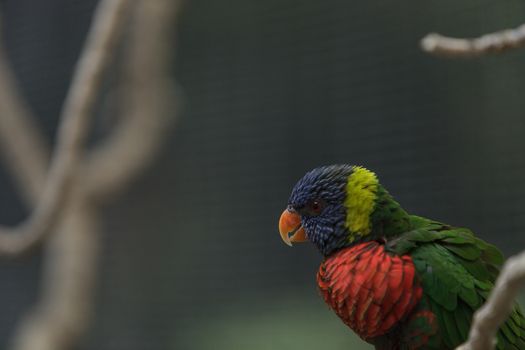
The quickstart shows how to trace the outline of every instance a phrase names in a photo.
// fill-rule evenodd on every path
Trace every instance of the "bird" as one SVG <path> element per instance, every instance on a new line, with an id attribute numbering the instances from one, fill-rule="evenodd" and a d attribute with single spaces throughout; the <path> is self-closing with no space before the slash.
<path id="1" fill-rule="evenodd" d="M 282 240 L 289 245 L 310 241 L 323 256 L 316 278 L 318 288 L 323 299 L 342 321 L 361 338 L 380 350 L 454 349 L 467 340 L 474 312 L 484 303 L 493 287 L 504 260 L 502 253 L 494 246 L 475 236 L 469 229 L 454 226 L 407 213 L 380 183 L 375 173 L 361 166 L 338 164 L 318 167 L 306 173 L 294 186 L 285 209 L 279 218 L 279 229 Z M 517 303 L 508 318 L 498 331 L 496 348 L 500 350 L 513 349 L 525 349 L 525 319 Z"/>

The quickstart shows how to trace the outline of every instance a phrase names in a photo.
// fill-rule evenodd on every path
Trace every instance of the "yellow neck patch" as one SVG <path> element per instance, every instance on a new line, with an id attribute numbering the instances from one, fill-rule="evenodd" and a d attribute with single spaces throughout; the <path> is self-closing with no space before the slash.
<path id="1" fill-rule="evenodd" d="M 347 214 L 345 223 L 345 227 L 353 234 L 348 238 L 351 242 L 358 236 L 363 236 L 368 235 L 371 231 L 371 227 L 370 216 L 373 212 L 378 184 L 378 179 L 374 173 L 360 166 L 353 166 L 353 173 L 349 176 L 346 188 L 346 198 L 344 204 L 347 209 Z"/>

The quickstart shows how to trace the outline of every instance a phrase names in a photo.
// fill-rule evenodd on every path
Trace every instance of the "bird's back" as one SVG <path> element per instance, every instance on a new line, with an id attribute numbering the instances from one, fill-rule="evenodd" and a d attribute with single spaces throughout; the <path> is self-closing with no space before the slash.
<path id="1" fill-rule="evenodd" d="M 451 226 L 415 216 L 411 216 L 412 230 L 387 243 L 386 249 L 397 255 L 410 255 L 415 266 L 416 276 L 423 288 L 423 296 L 417 308 L 431 312 L 434 317 L 434 324 L 423 323 L 418 326 L 436 328 L 435 334 L 428 336 L 426 349 L 454 349 L 467 340 L 474 312 L 483 305 L 493 287 L 503 261 L 503 256 L 497 248 L 474 236 L 470 230 Z M 525 320 L 517 303 L 510 316 L 500 329 L 497 336 L 498 341 L 497 349 L 525 349 Z M 407 323 L 404 327 L 414 328 L 413 325 Z"/>

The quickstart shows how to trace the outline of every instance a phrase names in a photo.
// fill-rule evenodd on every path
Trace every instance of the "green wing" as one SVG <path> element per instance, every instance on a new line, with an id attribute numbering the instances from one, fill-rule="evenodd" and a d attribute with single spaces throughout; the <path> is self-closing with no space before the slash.
<path id="1" fill-rule="evenodd" d="M 412 258 L 421 281 L 428 305 L 437 318 L 439 326 L 439 336 L 444 346 L 452 349 L 464 342 L 468 336 L 472 317 L 475 310 L 482 306 L 494 284 L 503 260 L 501 252 L 495 247 L 475 237 L 468 229 L 452 227 L 415 216 L 411 218 L 415 229 L 388 243 L 388 249 L 398 254 L 409 254 Z M 498 332 L 497 350 L 516 349 L 525 349 L 525 320 L 517 304 L 511 315 Z"/>

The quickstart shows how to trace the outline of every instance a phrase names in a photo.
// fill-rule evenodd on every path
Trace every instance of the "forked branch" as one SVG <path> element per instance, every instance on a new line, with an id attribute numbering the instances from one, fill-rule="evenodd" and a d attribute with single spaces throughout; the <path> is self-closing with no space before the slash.
<path id="1" fill-rule="evenodd" d="M 29 203 L 37 202 L 37 209 L 26 223 L 12 230 L 6 229 L 0 232 L 0 255 L 18 255 L 45 241 L 43 265 L 42 289 L 37 303 L 19 324 L 12 339 L 10 350 L 64 350 L 74 348 L 85 333 L 92 317 L 99 253 L 99 203 L 93 199 L 101 200 L 117 194 L 151 162 L 167 137 L 175 113 L 173 84 L 169 70 L 173 62 L 173 28 L 181 0 L 101 0 L 62 113 L 57 147 L 52 159 L 51 169 L 45 182 L 46 157 L 41 154 L 48 150 L 29 139 L 42 137 L 22 99 L 10 99 L 16 95 L 15 83 L 4 56 L 0 55 L 0 88 L 5 87 L 8 91 L 0 91 L 0 102 L 5 100 L 11 105 L 0 105 L 0 136 L 9 169 L 24 190 L 28 186 L 27 195 Z M 121 91 L 120 123 L 113 128 L 105 142 L 96 145 L 92 153 L 84 154 L 84 146 L 95 101 L 112 53 L 115 51 L 117 38 L 125 22 L 130 25 L 128 50 L 123 57 L 123 85 L 117 88 Z M 134 4 L 134 13 L 124 14 L 130 4 Z M 17 147 L 19 141 L 26 142 L 23 153 Z M 47 206 L 43 214 L 38 212 L 41 205 Z M 45 187 L 43 194 L 38 191 Z M 18 136 L 6 135 L 10 132 Z M 53 235 L 46 234 L 53 230 Z"/>
<path id="2" fill-rule="evenodd" d="M 41 242 L 56 222 L 60 212 L 67 200 L 73 178 L 77 170 L 78 160 L 81 155 L 89 127 L 90 113 L 106 68 L 109 62 L 118 38 L 124 26 L 126 17 L 125 12 L 131 1 L 127 0 L 104 0 L 98 5 L 94 18 L 94 22 L 88 35 L 87 40 L 74 74 L 72 84 L 67 95 L 61 115 L 56 147 L 53 156 L 42 194 L 32 214 L 25 222 L 14 228 L 0 227 L 0 254 L 11 256 L 18 255 L 31 249 Z"/>

